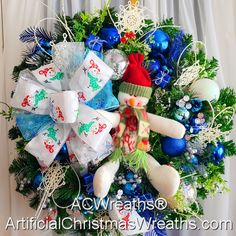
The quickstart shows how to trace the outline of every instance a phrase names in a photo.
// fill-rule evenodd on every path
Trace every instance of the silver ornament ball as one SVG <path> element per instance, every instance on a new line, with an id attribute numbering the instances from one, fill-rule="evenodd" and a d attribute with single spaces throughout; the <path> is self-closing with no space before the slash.
<path id="1" fill-rule="evenodd" d="M 111 78 L 113 80 L 117 80 L 121 79 L 128 65 L 128 59 L 125 53 L 117 49 L 109 49 L 104 55 L 104 62 L 113 69 L 114 72 Z"/>

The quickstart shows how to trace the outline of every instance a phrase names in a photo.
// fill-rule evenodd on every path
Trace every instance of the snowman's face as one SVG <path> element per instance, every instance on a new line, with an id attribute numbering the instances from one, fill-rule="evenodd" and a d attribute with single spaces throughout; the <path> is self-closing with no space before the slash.
<path id="1" fill-rule="evenodd" d="M 56 73 L 54 69 L 52 68 L 51 67 L 48 71 L 48 75 L 49 77 L 53 77 Z"/>
<path id="2" fill-rule="evenodd" d="M 29 96 L 28 101 L 28 103 L 31 104 L 29 105 L 33 107 L 34 105 L 34 100 L 33 96 Z"/>
<path id="3" fill-rule="evenodd" d="M 90 68 L 89 71 L 93 76 L 97 76 L 98 74 L 98 70 L 95 68 Z"/>
<path id="4" fill-rule="evenodd" d="M 48 139 L 45 140 L 45 143 L 49 146 L 53 145 L 53 141 L 52 140 L 48 138 Z"/>
<path id="5" fill-rule="evenodd" d="M 121 105 L 127 105 L 133 107 L 142 107 L 146 105 L 147 105 L 147 104 L 149 100 L 148 98 L 139 96 L 131 95 L 123 92 L 119 92 L 118 95 L 118 99 Z"/>
<path id="6" fill-rule="evenodd" d="M 99 128 L 98 124 L 96 124 L 92 126 L 91 130 L 93 134 L 99 133 L 98 132 Z"/>

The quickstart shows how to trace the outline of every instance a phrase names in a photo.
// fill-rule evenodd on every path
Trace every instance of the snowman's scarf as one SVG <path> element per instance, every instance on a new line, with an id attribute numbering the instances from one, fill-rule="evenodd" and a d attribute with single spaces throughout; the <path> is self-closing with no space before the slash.
<path id="1" fill-rule="evenodd" d="M 115 151 L 111 155 L 111 159 L 115 161 L 118 160 L 122 160 L 127 163 L 128 163 L 130 167 L 134 168 L 136 170 L 143 168 L 145 170 L 147 170 L 147 151 L 149 151 L 149 134 L 150 130 L 147 113 L 144 107 L 139 108 L 135 108 L 127 106 L 121 106 L 119 110 L 121 116 L 121 120 L 119 126 L 117 127 L 114 139 L 115 145 Z M 125 140 L 124 134 L 127 129 L 129 130 L 129 133 L 136 134 L 136 141 L 135 145 L 134 150 L 127 154 L 123 152 L 123 147 Z M 134 133 L 132 133 L 132 129 L 129 125 L 128 121 L 130 117 L 136 118 L 136 123 L 134 129 Z"/>

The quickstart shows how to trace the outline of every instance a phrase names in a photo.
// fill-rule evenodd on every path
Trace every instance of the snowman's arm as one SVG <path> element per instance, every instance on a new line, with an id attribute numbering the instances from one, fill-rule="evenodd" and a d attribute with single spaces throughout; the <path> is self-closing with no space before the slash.
<path id="1" fill-rule="evenodd" d="M 119 113 L 112 112 L 108 112 L 103 110 L 97 109 L 99 110 L 95 110 L 98 112 L 108 120 L 112 123 L 112 127 L 115 128 L 119 125 L 120 121 L 120 117 Z"/>
<path id="2" fill-rule="evenodd" d="M 149 113 L 148 112 L 148 116 L 150 124 L 150 129 L 155 132 L 174 138 L 178 139 L 183 138 L 184 135 L 186 130 L 184 126 L 180 123 L 174 120 L 166 118 Z"/>

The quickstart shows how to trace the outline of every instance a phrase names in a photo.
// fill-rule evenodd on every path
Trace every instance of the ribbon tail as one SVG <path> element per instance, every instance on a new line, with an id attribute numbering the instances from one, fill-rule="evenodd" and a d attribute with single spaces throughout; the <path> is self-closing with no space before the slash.
<path id="1" fill-rule="evenodd" d="M 22 113 L 17 114 L 16 117 L 16 125 L 19 129 L 22 135 L 25 140 L 30 140 L 37 136 L 40 132 L 44 130 L 48 127 L 52 125 L 54 123 L 50 116 L 46 115 L 37 115 L 37 114 L 21 112 Z"/>

